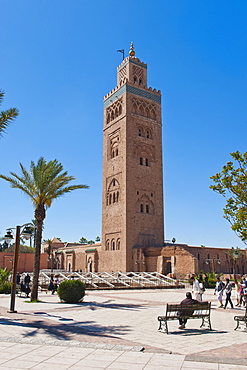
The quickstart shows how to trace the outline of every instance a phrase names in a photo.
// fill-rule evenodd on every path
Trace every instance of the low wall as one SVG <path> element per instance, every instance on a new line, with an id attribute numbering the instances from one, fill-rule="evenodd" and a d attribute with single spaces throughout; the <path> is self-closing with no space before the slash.
<path id="1" fill-rule="evenodd" d="M 18 265 L 18 271 L 19 273 L 26 272 L 32 272 L 33 270 L 34 258 L 34 253 L 21 253 L 19 254 Z M 14 253 L 10 253 L 0 252 L 0 267 L 2 268 L 6 268 L 11 271 L 13 267 L 13 263 Z M 45 253 L 41 253 L 40 260 L 40 269 L 45 269 L 48 267 L 47 254 Z"/>

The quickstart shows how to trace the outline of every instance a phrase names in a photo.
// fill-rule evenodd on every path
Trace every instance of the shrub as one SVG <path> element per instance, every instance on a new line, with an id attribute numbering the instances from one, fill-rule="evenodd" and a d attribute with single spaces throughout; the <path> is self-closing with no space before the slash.
<path id="1" fill-rule="evenodd" d="M 0 294 L 10 294 L 11 292 L 11 287 L 12 283 L 8 281 L 4 281 L 6 282 L 2 282 L 0 285 Z"/>
<path id="2" fill-rule="evenodd" d="M 6 281 L 7 281 L 11 273 L 11 271 L 6 269 L 6 268 L 4 269 L 0 268 L 0 285 L 1 285 Z"/>
<path id="3" fill-rule="evenodd" d="M 66 280 L 59 284 L 57 291 L 59 297 L 61 301 L 63 301 L 67 303 L 76 303 L 81 302 L 85 294 L 86 285 L 82 282 L 79 280 Z"/>

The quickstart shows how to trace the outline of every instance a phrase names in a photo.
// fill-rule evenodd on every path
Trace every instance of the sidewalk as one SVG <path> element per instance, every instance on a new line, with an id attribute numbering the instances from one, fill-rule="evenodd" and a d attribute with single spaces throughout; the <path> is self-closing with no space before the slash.
<path id="1" fill-rule="evenodd" d="M 187 330 L 178 330 L 178 322 L 168 322 L 170 335 L 158 331 L 157 316 L 163 314 L 166 302 L 179 302 L 185 297 L 185 290 L 126 290 L 114 291 L 107 291 L 88 291 L 83 303 L 78 305 L 74 304 L 70 305 L 59 303 L 58 296 L 42 293 L 39 297 L 43 303 L 27 303 L 25 298 L 16 297 L 16 308 L 19 313 L 13 314 L 7 313 L 10 300 L 9 296 L 0 295 L 0 339 L 2 351 L 0 358 L 0 369 L 88 369 L 142 369 L 146 370 L 177 369 L 219 369 L 247 369 L 247 333 L 242 329 L 234 332 L 235 323 L 233 317 L 244 312 L 243 308 L 229 309 L 223 310 L 218 308 L 218 303 L 212 291 L 207 291 L 204 296 L 204 300 L 210 300 L 212 304 L 212 314 L 211 318 L 213 330 L 200 329 L 200 320 L 188 320 Z"/>

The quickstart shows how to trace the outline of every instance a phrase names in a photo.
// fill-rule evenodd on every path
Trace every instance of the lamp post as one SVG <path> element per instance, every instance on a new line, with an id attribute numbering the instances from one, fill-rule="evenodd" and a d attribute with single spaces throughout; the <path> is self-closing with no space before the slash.
<path id="1" fill-rule="evenodd" d="M 20 226 L 16 226 L 16 228 L 10 228 L 8 229 L 4 238 L 8 244 L 14 239 L 11 230 L 15 230 L 15 237 L 14 258 L 13 267 L 12 278 L 11 293 L 10 308 L 9 313 L 16 313 L 15 307 L 16 285 L 16 281 L 18 265 L 19 250 L 20 244 L 20 238 L 21 234 L 27 241 L 31 236 L 32 232 L 29 226 L 31 224 L 30 223 Z"/>
<path id="2" fill-rule="evenodd" d="M 215 262 L 219 264 L 220 266 L 221 262 L 219 259 L 210 259 L 210 258 L 206 260 L 206 264 L 207 264 L 211 263 L 209 262 L 212 261 L 212 269 L 214 273 L 216 272 L 215 269 Z"/>

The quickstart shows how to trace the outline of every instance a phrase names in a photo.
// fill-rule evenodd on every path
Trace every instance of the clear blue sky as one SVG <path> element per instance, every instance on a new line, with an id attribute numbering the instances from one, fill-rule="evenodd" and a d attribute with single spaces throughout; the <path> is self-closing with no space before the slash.
<path id="1" fill-rule="evenodd" d="M 162 91 L 165 210 L 165 229 L 166 239 L 176 238 L 177 242 L 198 245 L 226 247 L 245 247 L 231 230 L 230 226 L 223 216 L 224 199 L 209 189 L 210 179 L 230 158 L 229 153 L 238 150 L 242 152 L 247 151 L 247 116 L 246 111 L 247 87 L 247 0 L 153 0 L 98 1 L 94 0 L 44 0 L 40 1 L 1 0 L 0 24 L 1 32 L 0 87 L 5 90 L 5 99 L 1 108 L 18 107 L 20 116 L 0 141 L 1 155 L 0 173 L 7 175 L 10 171 L 19 172 L 19 161 L 28 168 L 31 161 L 43 156 L 48 160 L 57 159 L 71 175 L 76 177 L 76 183 L 90 185 L 90 190 L 78 190 L 57 200 L 47 212 L 43 238 L 59 237 L 64 241 L 77 242 L 81 236 L 92 239 L 101 234 L 103 96 L 116 86 L 116 68 L 121 62 L 121 54 L 115 51 L 124 47 L 127 53 L 131 41 L 135 42 L 136 56 L 148 65 L 148 85 Z M 4 236 L 6 228 L 29 222 L 33 217 L 33 208 L 27 197 L 1 180 L 0 185 L 1 212 L 0 217 L 0 233 Z"/>

